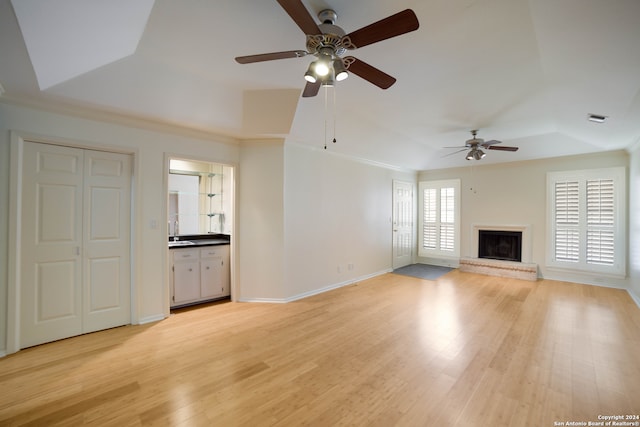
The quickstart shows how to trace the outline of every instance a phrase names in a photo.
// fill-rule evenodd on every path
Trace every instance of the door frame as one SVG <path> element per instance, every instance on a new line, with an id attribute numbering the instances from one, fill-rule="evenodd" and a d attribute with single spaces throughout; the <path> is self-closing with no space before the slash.
<path id="1" fill-rule="evenodd" d="M 169 212 L 169 184 L 170 160 L 175 159 L 199 162 L 204 162 L 218 164 L 230 167 L 233 171 L 233 179 L 231 185 L 231 194 L 228 196 L 231 198 L 232 222 L 229 253 L 230 261 L 230 300 L 236 302 L 240 293 L 240 286 L 237 280 L 237 246 L 236 242 L 238 226 L 237 192 L 238 172 L 238 164 L 231 162 L 209 157 L 196 157 L 192 155 L 175 152 L 164 152 L 163 190 L 165 201 L 162 206 L 163 206 L 162 218 L 163 224 L 168 224 Z M 168 244 L 165 249 L 164 284 L 164 313 L 165 317 L 169 317 L 171 308 L 170 264 L 169 260 L 170 254 Z M 168 227 L 164 227 L 164 240 L 168 243 L 169 236 Z"/>
<path id="2" fill-rule="evenodd" d="M 21 349 L 20 335 L 21 285 L 21 261 L 22 239 L 21 233 L 22 221 L 22 202 L 23 184 L 22 180 L 23 166 L 23 154 L 25 142 L 32 142 L 76 148 L 117 153 L 130 155 L 132 159 L 130 234 L 129 238 L 131 247 L 130 256 L 130 314 L 131 324 L 138 324 L 137 295 L 137 278 L 135 240 L 134 236 L 138 233 L 133 214 L 137 208 L 135 193 L 138 186 L 137 162 L 139 158 L 136 151 L 128 151 L 105 145 L 94 145 L 86 142 L 39 135 L 11 130 L 10 135 L 9 196 L 9 204 L 8 267 L 7 311 L 6 326 L 6 354 L 15 353 Z"/>

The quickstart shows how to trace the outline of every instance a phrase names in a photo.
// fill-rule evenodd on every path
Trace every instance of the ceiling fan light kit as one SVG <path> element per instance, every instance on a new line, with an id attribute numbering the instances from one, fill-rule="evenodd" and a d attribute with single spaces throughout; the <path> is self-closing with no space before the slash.
<path id="1" fill-rule="evenodd" d="M 301 96 L 308 97 L 316 96 L 321 86 L 333 86 L 335 81 L 344 81 L 352 73 L 383 89 L 387 89 L 395 83 L 396 79 L 376 68 L 352 56 L 342 57 L 347 50 L 352 50 L 413 31 L 419 28 L 418 18 L 410 8 L 347 34 L 343 29 L 336 25 L 337 13 L 329 8 L 318 12 L 319 25 L 311 16 L 301 0 L 277 0 L 281 7 L 285 10 L 306 36 L 306 51 L 297 50 L 236 57 L 236 62 L 243 64 L 291 58 L 297 58 L 313 54 L 317 59 L 311 62 L 304 75 L 307 83 Z"/>

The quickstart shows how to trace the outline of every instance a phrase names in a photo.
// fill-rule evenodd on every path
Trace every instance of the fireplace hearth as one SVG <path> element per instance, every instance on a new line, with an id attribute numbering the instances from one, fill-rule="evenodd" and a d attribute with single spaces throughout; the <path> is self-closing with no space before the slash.
<path id="1" fill-rule="evenodd" d="M 486 230 L 480 229 L 478 236 L 478 258 L 522 262 L 522 232 L 518 231 L 492 230 Z"/>

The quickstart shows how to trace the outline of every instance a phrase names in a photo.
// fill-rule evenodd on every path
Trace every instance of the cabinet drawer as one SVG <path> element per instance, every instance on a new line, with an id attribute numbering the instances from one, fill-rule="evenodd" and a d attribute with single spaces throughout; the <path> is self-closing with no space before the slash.
<path id="1" fill-rule="evenodd" d="M 172 249 L 173 261 L 189 260 L 193 259 L 197 260 L 199 257 L 199 249 Z"/>
<path id="2" fill-rule="evenodd" d="M 228 253 L 228 245 L 222 245 L 218 246 L 213 246 L 200 249 L 200 258 L 206 258 L 223 256 Z"/>

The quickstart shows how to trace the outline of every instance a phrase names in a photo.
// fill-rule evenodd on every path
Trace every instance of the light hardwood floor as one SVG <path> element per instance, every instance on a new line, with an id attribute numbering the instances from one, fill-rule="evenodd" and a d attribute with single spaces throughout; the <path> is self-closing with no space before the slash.
<path id="1" fill-rule="evenodd" d="M 434 282 L 388 274 L 289 304 L 222 303 L 183 311 L 155 324 L 117 328 L 27 349 L 0 359 L 0 425 L 199 426 L 342 426 L 556 426 L 568 421 L 598 421 L 598 415 L 640 415 L 640 310 L 624 290 L 541 280 L 536 283 L 453 271 Z"/>

